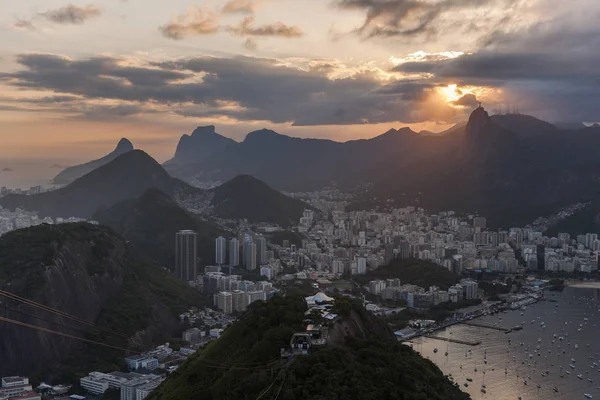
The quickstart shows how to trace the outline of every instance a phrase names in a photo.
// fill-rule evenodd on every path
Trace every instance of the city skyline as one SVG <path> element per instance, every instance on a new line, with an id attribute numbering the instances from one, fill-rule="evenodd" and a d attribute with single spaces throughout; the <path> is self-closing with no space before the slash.
<path id="1" fill-rule="evenodd" d="M 555 0 L 480 2 L 446 0 L 441 2 L 390 0 L 273 1 L 265 0 L 216 0 L 193 3 L 176 0 L 167 4 L 154 1 L 144 3 L 144 13 L 139 15 L 140 0 L 92 2 L 37 1 L 11 4 L 0 19 L 5 45 L 0 55 L 0 97 L 1 157 L 5 159 L 48 157 L 58 159 L 93 158 L 124 135 L 163 162 L 172 153 L 179 137 L 197 125 L 217 124 L 223 134 L 240 141 L 247 132 L 265 127 L 293 136 L 326 138 L 342 141 L 376 136 L 393 127 L 410 126 L 417 130 L 440 131 L 463 119 L 479 99 L 491 109 L 518 103 L 521 111 L 547 120 L 595 121 L 596 55 L 593 51 L 600 36 L 595 21 L 600 5 L 590 0 L 579 0 L 566 4 Z"/>

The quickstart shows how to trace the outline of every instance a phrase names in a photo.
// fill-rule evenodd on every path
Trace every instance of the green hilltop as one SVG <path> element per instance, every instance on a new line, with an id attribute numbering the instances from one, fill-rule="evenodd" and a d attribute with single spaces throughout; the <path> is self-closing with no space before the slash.
<path id="1" fill-rule="evenodd" d="M 194 355 L 149 396 L 148 400 L 200 400 L 253 399 L 314 400 L 320 399 L 337 400 L 379 400 L 384 399 L 436 400 L 469 399 L 468 395 L 462 392 L 444 376 L 436 366 L 408 347 L 398 343 L 386 325 L 369 314 L 362 307 L 346 300 L 337 300 L 334 308 L 344 315 L 329 327 L 330 342 L 327 346 L 286 362 L 280 361 L 280 349 L 289 345 L 291 335 L 302 329 L 307 307 L 302 297 L 276 297 L 267 302 L 257 302 L 235 323 L 224 331 L 222 337 Z"/>

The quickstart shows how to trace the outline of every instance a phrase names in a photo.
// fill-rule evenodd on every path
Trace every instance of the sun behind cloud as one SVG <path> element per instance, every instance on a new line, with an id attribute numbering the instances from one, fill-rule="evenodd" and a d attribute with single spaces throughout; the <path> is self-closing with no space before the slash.
<path id="1" fill-rule="evenodd" d="M 451 103 L 456 101 L 460 99 L 465 93 L 461 89 L 460 90 L 456 84 L 449 84 L 448 86 L 439 88 L 438 90 L 442 97 L 446 102 Z"/>

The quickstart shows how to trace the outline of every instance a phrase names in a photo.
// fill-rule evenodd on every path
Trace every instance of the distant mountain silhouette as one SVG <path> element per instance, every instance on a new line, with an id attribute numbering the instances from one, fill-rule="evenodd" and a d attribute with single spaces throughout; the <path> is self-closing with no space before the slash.
<path id="1" fill-rule="evenodd" d="M 112 152 L 101 158 L 87 163 L 66 168 L 53 179 L 53 183 L 58 184 L 68 184 L 72 182 L 76 179 L 83 176 L 96 169 L 108 163 L 123 154 L 135 150 L 132 144 L 127 138 L 122 138 L 117 145 L 117 147 Z"/>
<path id="2" fill-rule="evenodd" d="M 182 166 L 167 165 L 168 170 L 175 176 L 183 179 L 193 177 L 209 181 L 225 181 L 242 174 L 251 175 L 280 190 L 309 190 L 319 188 L 333 183 L 353 185 L 357 182 L 371 180 L 379 176 L 381 171 L 396 165 L 398 156 L 408 160 L 420 154 L 414 150 L 420 146 L 420 135 L 407 128 L 398 130 L 393 129 L 380 136 L 366 140 L 355 140 L 341 143 L 328 140 L 294 138 L 265 129 L 249 133 L 243 142 L 229 146 L 203 161 Z"/>
<path id="3" fill-rule="evenodd" d="M 491 117 L 492 121 L 496 124 L 516 133 L 520 135 L 528 135 L 532 136 L 537 135 L 545 135 L 557 133 L 559 129 L 554 125 L 548 122 L 540 120 L 532 116 L 520 114 L 509 114 L 505 115 L 495 115 Z"/>
<path id="4" fill-rule="evenodd" d="M 152 157 L 140 150 L 134 150 L 121 155 L 107 164 L 96 169 L 65 187 L 57 190 L 29 196 L 23 195 L 11 195 L 0 198 L 0 205 L 12 209 L 19 207 L 38 212 L 41 216 L 90 218 L 95 212 L 126 199 L 137 198 L 150 188 L 156 188 L 172 196 L 178 189 L 190 191 L 197 190 L 184 183 L 171 177 Z"/>
<path id="5" fill-rule="evenodd" d="M 408 164 L 401 161 L 395 172 L 376 182 L 375 186 L 354 207 L 365 207 L 371 204 L 367 199 L 391 199 L 398 205 L 418 204 L 432 211 L 453 210 L 464 212 L 478 212 L 487 217 L 491 227 L 506 227 L 524 225 L 531 222 L 539 216 L 548 215 L 569 204 L 598 196 L 600 192 L 600 159 L 596 150 L 600 144 L 600 137 L 593 128 L 577 131 L 561 131 L 531 117 L 521 116 L 499 116 L 491 117 L 482 109 L 476 109 L 471 116 L 464 131 L 437 138 L 438 156 L 422 158 Z M 510 124 L 521 133 L 507 129 Z M 529 131 L 520 122 L 531 127 Z"/>
<path id="6" fill-rule="evenodd" d="M 252 222 L 265 222 L 276 223 L 282 226 L 297 224 L 308 205 L 300 200 L 293 199 L 271 188 L 263 182 L 249 175 L 240 175 L 212 190 L 213 197 L 211 203 L 217 216 L 229 219 L 240 219 L 245 218 Z"/>
<path id="7" fill-rule="evenodd" d="M 586 128 L 586 125 L 581 122 L 566 122 L 562 121 L 564 122 L 554 122 L 553 125 L 560 129 L 565 130 L 576 130 Z"/>
<path id="8" fill-rule="evenodd" d="M 187 229 L 196 231 L 198 235 L 198 255 L 201 265 L 212 264 L 214 257 L 214 239 L 223 234 L 222 230 L 214 224 L 189 213 L 183 209 L 168 195 L 155 188 L 146 190 L 139 198 L 125 200 L 94 214 L 92 218 L 100 223 L 111 227 L 137 249 L 142 256 L 149 258 L 156 263 L 167 268 L 173 269 L 175 258 L 174 240 L 176 232 Z"/>
<path id="9" fill-rule="evenodd" d="M 176 165 L 185 165 L 200 162 L 229 146 L 237 144 L 234 140 L 223 136 L 215 132 L 215 126 L 210 125 L 196 128 L 191 135 L 183 135 L 178 144 L 174 157 L 165 164 L 168 165 L 172 164 Z"/>

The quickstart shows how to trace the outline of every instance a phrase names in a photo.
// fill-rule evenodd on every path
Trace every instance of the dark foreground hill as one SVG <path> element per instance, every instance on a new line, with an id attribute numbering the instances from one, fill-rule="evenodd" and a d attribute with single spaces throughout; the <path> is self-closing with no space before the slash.
<path id="1" fill-rule="evenodd" d="M 293 333 L 301 329 L 306 306 L 302 297 L 281 298 L 277 297 L 268 302 L 257 302 L 233 325 L 224 332 L 221 338 L 207 347 L 204 351 L 193 356 L 149 396 L 148 400 L 203 400 L 275 398 L 286 400 L 315 400 L 320 399 L 343 400 L 384 400 L 388 399 L 425 400 L 469 399 L 468 395 L 463 393 L 447 379 L 433 363 L 424 359 L 410 348 L 399 344 L 385 325 L 368 314 L 362 307 L 342 302 L 336 306 L 344 316 L 330 326 L 330 345 L 304 356 L 298 356 L 288 363 L 280 363 L 280 349 L 288 344 Z"/>
<path id="2" fill-rule="evenodd" d="M 180 230 L 194 230 L 198 235 L 198 256 L 200 260 L 200 266 L 209 264 L 214 261 L 214 239 L 223 234 L 222 230 L 214 224 L 189 213 L 181 208 L 170 196 L 156 189 L 150 189 L 138 198 L 125 200 L 95 214 L 92 219 L 111 227 L 124 238 L 142 254 L 161 266 L 172 269 L 175 259 L 174 241 L 176 232 Z"/>
<path id="3" fill-rule="evenodd" d="M 123 335 L 109 333 L 52 313 L 2 297 L 2 315 L 7 318 L 122 348 L 138 351 L 169 340 L 175 331 L 180 329 L 178 315 L 191 306 L 202 306 L 202 301 L 198 293 L 178 281 L 160 268 L 143 261 L 131 251 L 124 240 L 107 227 L 79 224 L 45 225 L 13 231 L 0 238 L 0 289 L 72 315 Z M 44 379 L 71 379 L 78 374 L 96 370 L 108 372 L 121 369 L 126 352 L 6 323 L 0 324 L 0 353 L 2 357 L 0 376 L 22 374 Z"/>
<path id="4" fill-rule="evenodd" d="M 132 144 L 128 139 L 123 138 L 119 142 L 116 148 L 110 153 L 96 160 L 91 161 L 84 164 L 74 166 L 67 168 L 59 173 L 53 180 L 53 183 L 58 184 L 68 184 L 72 182 L 76 179 L 87 174 L 95 169 L 105 165 L 119 156 L 135 149 Z"/>
<path id="5" fill-rule="evenodd" d="M 11 195 L 0 198 L 0 205 L 10 209 L 21 207 L 31 211 L 37 211 L 41 216 L 90 218 L 95 212 L 126 199 L 137 198 L 150 188 L 156 188 L 172 196 L 179 190 L 194 191 L 189 185 L 171 177 L 152 157 L 140 150 L 135 150 L 123 154 L 107 164 L 94 170 L 65 187 L 57 190 L 29 196 L 21 195 Z"/>
<path id="6" fill-rule="evenodd" d="M 217 216 L 230 219 L 238 219 L 245 218 L 252 222 L 270 222 L 285 226 L 297 224 L 304 211 L 309 205 L 299 200 L 293 199 L 273 189 L 263 182 L 249 175 L 240 175 L 212 190 L 213 196 L 211 203 Z"/>

